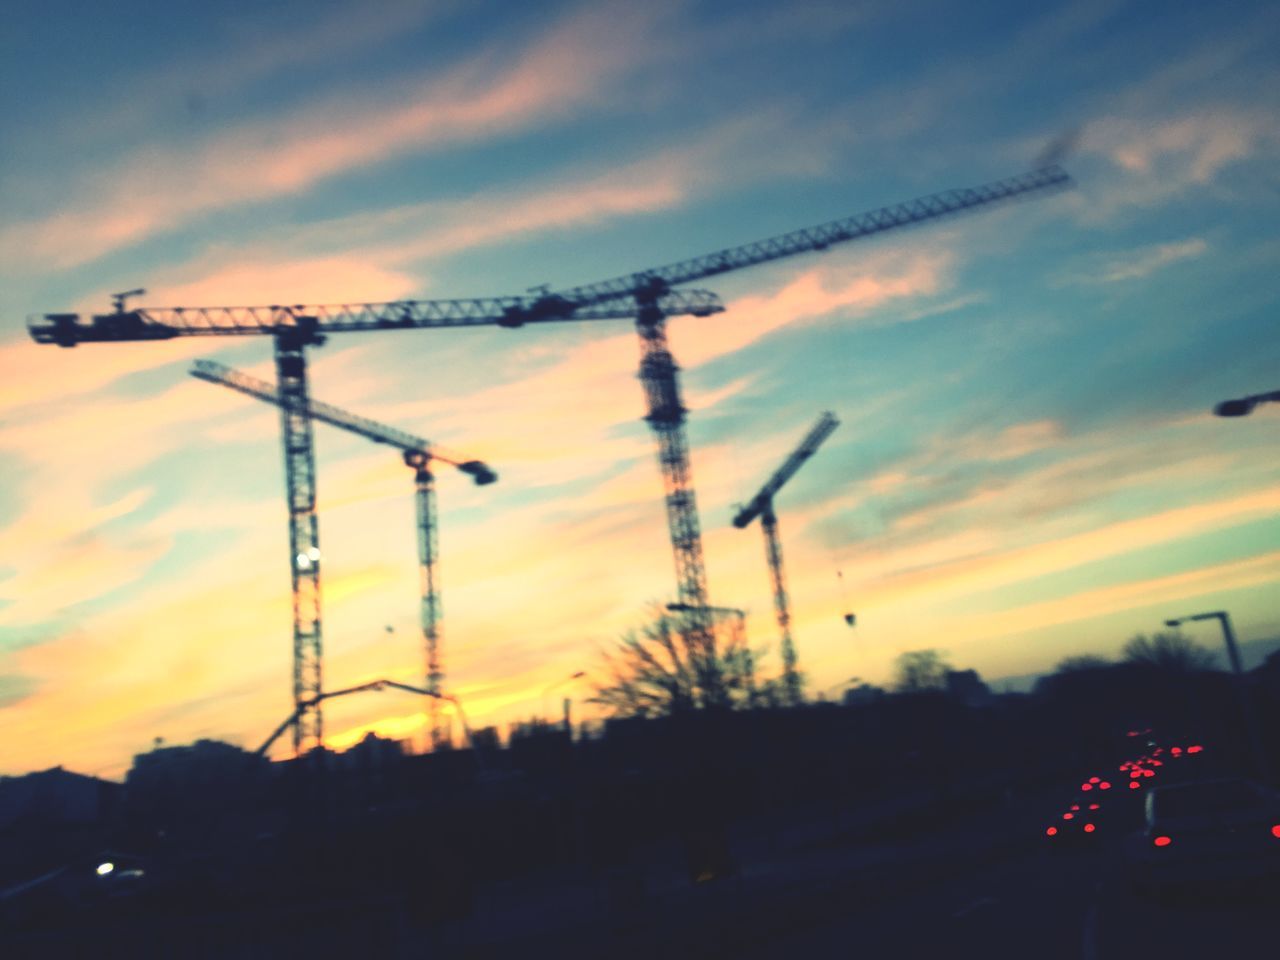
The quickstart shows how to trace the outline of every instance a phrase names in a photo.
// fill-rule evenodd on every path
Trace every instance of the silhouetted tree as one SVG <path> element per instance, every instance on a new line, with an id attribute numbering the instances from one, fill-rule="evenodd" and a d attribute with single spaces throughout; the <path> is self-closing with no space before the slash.
<path id="1" fill-rule="evenodd" d="M 1196 644 L 1179 631 L 1157 633 L 1150 637 L 1140 634 L 1134 636 L 1125 645 L 1122 651 L 1125 661 L 1138 666 L 1157 669 L 1164 672 L 1182 674 L 1200 672 L 1212 669 L 1216 666 L 1216 656 L 1210 651 Z"/>
<path id="2" fill-rule="evenodd" d="M 945 660 L 942 652 L 934 649 L 903 652 L 895 661 L 895 676 L 894 691 L 901 693 L 914 693 L 946 689 L 946 675 L 952 668 Z"/>
<path id="3" fill-rule="evenodd" d="M 1064 674 L 1082 671 L 1106 668 L 1112 665 L 1111 661 L 1103 657 L 1095 655 L 1077 655 L 1064 658 L 1056 665 L 1053 672 L 1057 674 Z"/>
<path id="4" fill-rule="evenodd" d="M 780 695 L 777 681 L 756 682 L 754 656 L 741 636 L 733 634 L 706 664 L 692 641 L 687 621 L 656 612 L 653 621 L 620 637 L 612 651 L 601 652 L 608 679 L 596 684 L 596 693 L 589 701 L 606 707 L 617 717 L 657 717 L 709 706 L 737 708 L 777 702 Z"/>

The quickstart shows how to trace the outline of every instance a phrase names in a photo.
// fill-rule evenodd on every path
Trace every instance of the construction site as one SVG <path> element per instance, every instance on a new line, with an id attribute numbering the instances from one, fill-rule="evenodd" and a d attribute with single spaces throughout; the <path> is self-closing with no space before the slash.
<path id="1" fill-rule="evenodd" d="M 0 952 L 7 956 L 387 957 L 919 956 L 1072 957 L 1255 955 L 1280 884 L 1280 697 L 1274 439 L 1273 245 L 1258 240 L 1275 199 L 1257 188 L 1276 145 L 1203 50 L 1172 57 L 1108 5 L 1065 4 L 1049 15 L 989 10 L 963 25 L 931 6 L 924 31 L 902 13 L 754 1 L 749 8 L 552 4 L 499 19 L 387 0 L 367 15 L 338 0 L 307 16 L 223 7 L 179 18 L 12 14 L 31 38 L 9 66 L 40 93 L 7 106 L 16 146 L 0 163 L 2 311 L 27 315 L 1 347 L 0 444 L 8 460 L 0 518 Z M 118 57 L 85 44 L 61 87 L 42 52 L 79 20 Z M 1254 49 L 1187 13 L 1180 30 L 1257 74 Z M 148 44 L 176 51 L 168 67 L 140 63 Z M 1249 35 L 1273 36 L 1277 23 L 1259 10 Z"/>

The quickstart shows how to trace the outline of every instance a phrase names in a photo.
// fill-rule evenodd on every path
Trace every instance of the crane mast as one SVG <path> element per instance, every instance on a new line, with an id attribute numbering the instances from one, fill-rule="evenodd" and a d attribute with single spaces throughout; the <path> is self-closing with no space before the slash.
<path id="1" fill-rule="evenodd" d="M 405 451 L 404 462 L 415 470 L 415 498 L 420 588 L 420 625 L 424 641 L 426 689 L 433 694 L 442 693 L 443 672 L 439 652 L 439 625 L 441 617 L 441 607 L 436 578 L 438 552 L 434 478 L 429 468 L 431 455 L 415 451 Z M 432 750 L 440 749 L 446 738 L 442 725 L 438 699 L 431 697 L 428 702 L 428 718 Z"/>
<path id="2" fill-rule="evenodd" d="M 295 704 L 312 704 L 301 712 L 292 732 L 295 755 L 323 745 L 323 719 L 319 698 L 323 691 L 323 652 L 321 618 L 321 559 L 316 512 L 316 486 L 312 424 L 310 419 L 305 346 L 316 338 L 309 330 L 312 318 L 300 317 L 295 331 L 278 333 L 273 341 L 279 389 L 289 531 L 293 624 L 293 695 Z"/>
<path id="3" fill-rule="evenodd" d="M 708 591 L 700 528 L 684 423 L 686 412 L 680 393 L 676 365 L 666 340 L 665 317 L 655 298 L 644 293 L 637 294 L 636 326 L 641 346 L 640 377 L 647 400 L 646 421 L 650 424 L 658 444 L 658 461 L 664 484 L 664 499 L 675 563 L 678 601 L 687 608 L 686 644 L 704 704 L 713 707 L 727 703 L 717 658 L 714 629 L 708 606 Z"/>
<path id="4" fill-rule="evenodd" d="M 741 508 L 733 520 L 734 527 L 745 528 L 756 516 L 760 517 L 765 537 L 766 557 L 771 576 L 775 610 L 779 628 L 783 669 L 784 699 L 790 705 L 800 705 L 803 695 L 803 681 L 797 668 L 798 658 L 792 633 L 788 594 L 786 589 L 781 545 L 773 499 L 782 487 L 816 451 L 840 423 L 830 411 L 824 412 L 799 445 L 747 505 Z"/>
<path id="5" fill-rule="evenodd" d="M 421 591 L 420 622 L 424 644 L 426 689 L 430 692 L 428 699 L 428 721 L 433 748 L 441 746 L 446 739 L 439 707 L 443 684 L 443 670 L 440 659 L 439 629 L 441 606 L 436 574 L 438 557 L 434 478 L 430 469 L 432 459 L 447 463 L 470 476 L 478 486 L 496 482 L 497 475 L 485 464 L 475 460 L 462 460 L 440 453 L 426 440 L 313 399 L 308 407 L 310 418 L 401 450 L 404 463 L 414 470 L 417 541 Z M 194 377 L 230 388 L 252 397 L 284 408 L 284 395 L 276 386 L 213 361 L 197 360 L 190 372 Z M 296 730 L 319 706 L 322 699 L 303 701 L 297 707 Z"/>

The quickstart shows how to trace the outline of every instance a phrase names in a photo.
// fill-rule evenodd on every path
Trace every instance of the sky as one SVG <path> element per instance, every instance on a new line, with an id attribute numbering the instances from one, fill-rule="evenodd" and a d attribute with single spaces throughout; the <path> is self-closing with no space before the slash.
<path id="1" fill-rule="evenodd" d="M 932 647 L 990 679 L 1047 670 L 1068 654 L 1108 654 L 1170 617 L 1226 608 L 1243 640 L 1280 636 L 1280 405 L 1231 421 L 1210 415 L 1216 401 L 1279 388 L 1280 12 L 1269 4 L 887 2 L 458 3 L 454 2 L 96 3 L 10 0 L 0 15 L 0 716 L 4 775 L 56 765 L 116 778 L 149 746 L 212 737 L 254 748 L 292 710 L 289 557 L 278 415 L 273 408 L 186 375 L 200 356 L 273 378 L 267 337 L 42 347 L 29 338 L 24 318 L 48 312 L 107 312 L 111 293 L 144 286 L 149 306 L 323 303 L 510 294 L 589 283 L 926 194 L 1027 171 L 1050 142 L 1068 137 L 1074 190 L 715 278 L 724 314 L 668 322 L 689 413 L 687 429 L 712 603 L 742 608 L 765 675 L 780 663 L 762 533 L 729 522 L 826 409 L 842 424 L 776 498 L 799 657 L 815 693 L 857 678 L 886 684 L 901 652 Z M 310 354 L 313 396 L 491 464 L 501 479 L 486 488 L 438 471 L 445 680 L 477 727 L 540 716 L 568 694 L 582 719 L 604 648 L 676 593 L 654 441 L 644 422 L 636 335 L 626 321 L 336 335 Z M 412 477 L 392 450 L 316 425 L 326 688 L 422 676 Z M 324 714 L 329 745 L 343 749 L 370 731 L 423 743 L 424 707 L 417 697 L 385 692 L 330 702 Z M 1188 631 L 1217 650 L 1211 622 Z"/>

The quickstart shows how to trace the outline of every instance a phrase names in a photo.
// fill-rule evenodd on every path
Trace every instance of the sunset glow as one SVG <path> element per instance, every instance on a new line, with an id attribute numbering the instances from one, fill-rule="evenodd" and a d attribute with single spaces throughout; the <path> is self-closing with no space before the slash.
<path id="1" fill-rule="evenodd" d="M 109 311 L 111 293 L 145 286 L 144 305 L 304 304 L 517 294 L 620 276 L 886 204 L 1030 170 L 1046 142 L 1078 126 L 1070 191 L 706 279 L 728 308 L 716 316 L 671 318 L 666 329 L 680 373 L 711 603 L 743 609 L 763 676 L 780 671 L 778 630 L 761 530 L 729 523 L 824 409 L 842 424 L 776 499 L 794 633 L 811 695 L 849 678 L 887 686 L 901 652 L 934 648 L 1000 690 L 1080 653 L 1116 658 L 1126 639 L 1188 609 L 1230 609 L 1242 643 L 1280 636 L 1280 405 L 1229 421 L 1208 412 L 1218 400 L 1280 387 L 1276 162 L 1280 147 L 1272 20 L 1252 33 L 1173 11 L 1159 44 L 1109 3 L 1015 8 L 962 23 L 881 3 L 841 4 L 553 3 L 513 12 L 424 3 L 319 4 L 297 23 L 270 7 L 217 2 L 143 30 L 104 4 L 8 15 L 6 126 L 0 225 L 0 717 L 6 744 L 0 775 L 62 766 L 115 779 L 155 740 L 221 739 L 253 750 L 293 709 L 290 561 L 278 410 L 187 376 L 199 356 L 274 379 L 270 337 L 200 337 L 122 344 L 36 345 L 22 324 L 28 314 Z M 488 487 L 436 465 L 445 684 L 474 728 L 540 719 L 600 722 L 601 649 L 677 595 L 662 484 L 637 372 L 637 334 L 626 320 L 335 334 L 308 354 L 312 396 L 485 461 L 500 477 Z M 424 671 L 412 475 L 393 449 L 316 424 L 320 545 L 325 689 L 389 678 L 421 685 Z M 326 745 L 344 750 L 371 733 L 424 746 L 427 706 L 409 694 L 381 692 L 326 703 Z M 1219 653 L 1219 635 L 1196 624 L 1195 639 Z"/>

